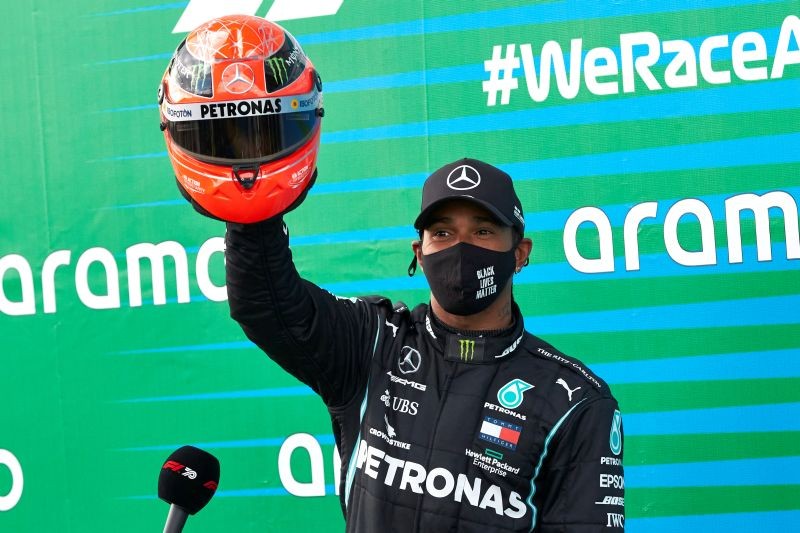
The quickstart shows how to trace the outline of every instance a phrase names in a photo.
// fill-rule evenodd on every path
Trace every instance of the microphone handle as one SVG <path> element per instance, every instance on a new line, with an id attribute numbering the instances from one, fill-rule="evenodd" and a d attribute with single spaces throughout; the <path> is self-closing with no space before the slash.
<path id="1" fill-rule="evenodd" d="M 181 533 L 188 517 L 188 513 L 180 507 L 171 503 L 169 512 L 163 533 Z"/>

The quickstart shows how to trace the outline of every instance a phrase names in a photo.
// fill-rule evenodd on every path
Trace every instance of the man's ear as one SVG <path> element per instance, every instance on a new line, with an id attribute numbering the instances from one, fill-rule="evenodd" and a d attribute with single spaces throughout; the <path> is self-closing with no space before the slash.
<path id="1" fill-rule="evenodd" d="M 417 260 L 417 262 L 422 268 L 423 264 L 422 245 L 422 240 L 414 240 L 411 244 L 413 253 Z"/>
<path id="2" fill-rule="evenodd" d="M 519 272 L 522 268 L 528 264 L 529 259 L 532 249 L 532 240 L 528 238 L 522 238 L 515 248 L 515 252 L 516 272 Z"/>

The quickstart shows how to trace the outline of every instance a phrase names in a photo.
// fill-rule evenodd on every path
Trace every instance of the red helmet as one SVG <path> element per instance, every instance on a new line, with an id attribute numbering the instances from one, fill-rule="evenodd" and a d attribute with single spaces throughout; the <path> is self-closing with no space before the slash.
<path id="1" fill-rule="evenodd" d="M 233 222 L 246 223 L 261 221 L 294 208 L 302 201 L 316 178 L 316 163 L 323 112 L 320 77 L 292 35 L 280 26 L 259 17 L 236 15 L 214 19 L 193 30 L 178 47 L 163 77 L 158 94 L 162 128 L 179 189 L 198 211 L 211 217 Z"/>

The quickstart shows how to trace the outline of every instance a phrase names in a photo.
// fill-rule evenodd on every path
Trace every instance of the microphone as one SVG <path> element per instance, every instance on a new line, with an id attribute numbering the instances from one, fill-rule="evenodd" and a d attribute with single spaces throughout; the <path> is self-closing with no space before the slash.
<path id="1" fill-rule="evenodd" d="M 220 475 L 220 465 L 218 459 L 209 453 L 195 447 L 186 445 L 173 452 L 162 466 L 158 482 L 158 497 L 170 504 L 170 510 L 165 524 L 164 533 L 181 533 L 189 515 L 194 515 L 208 503 L 217 489 Z"/>

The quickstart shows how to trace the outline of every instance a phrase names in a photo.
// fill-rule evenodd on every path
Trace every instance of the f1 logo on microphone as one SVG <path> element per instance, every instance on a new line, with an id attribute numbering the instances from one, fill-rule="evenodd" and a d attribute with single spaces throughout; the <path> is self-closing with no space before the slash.
<path id="1" fill-rule="evenodd" d="M 173 472 L 177 472 L 185 468 L 185 466 L 180 463 L 177 462 L 172 460 L 167 460 L 169 461 L 166 461 L 162 468 L 172 470 Z"/>
<path id="2" fill-rule="evenodd" d="M 186 466 L 178 462 L 171 460 L 169 460 L 164 463 L 163 469 L 168 469 L 173 471 L 177 473 L 184 469 L 184 471 L 181 475 L 188 478 L 193 480 L 197 478 L 197 472 Z"/>

